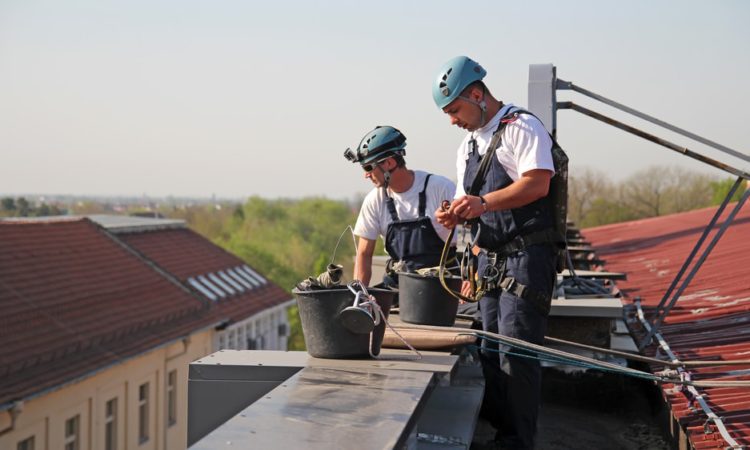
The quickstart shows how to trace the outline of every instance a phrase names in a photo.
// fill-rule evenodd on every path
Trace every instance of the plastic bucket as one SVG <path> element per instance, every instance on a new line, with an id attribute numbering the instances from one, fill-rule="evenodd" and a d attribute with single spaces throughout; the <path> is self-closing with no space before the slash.
<path id="1" fill-rule="evenodd" d="M 401 320 L 408 323 L 441 326 L 454 326 L 458 305 L 458 300 L 445 290 L 437 276 L 423 276 L 416 273 L 399 272 L 399 316 Z M 445 276 L 446 283 L 453 291 L 460 292 L 462 282 L 459 276 Z"/>
<path id="2" fill-rule="evenodd" d="M 342 287 L 337 289 L 301 291 L 295 288 L 292 292 L 297 300 L 303 334 L 308 353 L 313 357 L 334 359 L 355 358 L 367 358 L 371 356 L 368 347 L 370 343 L 370 333 L 360 334 L 354 333 L 345 328 L 338 316 L 346 308 L 352 306 L 355 296 L 348 288 Z M 368 292 L 375 298 L 387 319 L 396 291 L 373 288 L 368 288 Z M 373 329 L 372 354 L 379 355 L 385 329 L 385 323 L 381 320 L 380 324 Z"/>

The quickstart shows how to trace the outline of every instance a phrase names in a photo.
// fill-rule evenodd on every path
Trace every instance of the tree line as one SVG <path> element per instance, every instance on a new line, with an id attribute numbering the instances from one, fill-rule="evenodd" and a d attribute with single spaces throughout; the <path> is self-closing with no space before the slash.
<path id="1" fill-rule="evenodd" d="M 0 199 L 0 217 L 33 217 L 52 216 L 63 215 L 67 213 L 67 209 L 62 209 L 55 205 L 49 205 L 43 202 L 38 205 L 31 204 L 25 197 L 4 197 Z"/>
<path id="2" fill-rule="evenodd" d="M 329 262 L 344 264 L 346 272 L 351 274 L 355 249 L 349 226 L 355 223 L 361 200 L 349 201 L 322 198 L 280 199 L 272 200 L 252 196 L 243 204 L 229 203 L 186 206 L 160 206 L 157 212 L 164 217 L 184 219 L 192 229 L 239 257 L 265 274 L 271 281 L 290 291 L 300 281 L 323 272 Z M 614 182 L 604 173 L 586 169 L 572 175 L 569 180 L 569 218 L 580 228 L 674 213 L 720 204 L 735 181 L 668 167 L 653 167 L 637 173 L 620 182 Z M 43 205 L 35 206 L 24 200 L 6 197 L 0 200 L 1 215 L 33 216 L 45 212 Z M 292 326 L 290 349 L 304 348 L 298 314 L 294 308 L 289 315 Z M 83 214 L 97 211 L 87 203 L 66 206 L 70 214 Z M 745 182 L 735 195 L 735 201 L 747 187 Z M 382 240 L 379 240 L 377 254 L 384 254 Z"/>
<path id="3" fill-rule="evenodd" d="M 583 228 L 682 212 L 721 204 L 735 182 L 733 178 L 720 178 L 690 171 L 677 167 L 654 166 L 635 173 L 621 182 L 614 182 L 603 172 L 586 169 L 569 178 L 568 197 L 568 218 L 575 223 L 577 227 Z M 732 201 L 737 201 L 747 188 L 747 181 L 744 181 L 733 197 Z"/>

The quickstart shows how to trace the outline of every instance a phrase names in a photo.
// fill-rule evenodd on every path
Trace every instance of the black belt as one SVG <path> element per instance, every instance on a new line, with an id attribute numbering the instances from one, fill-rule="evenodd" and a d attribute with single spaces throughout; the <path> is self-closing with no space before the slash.
<path id="1" fill-rule="evenodd" d="M 552 229 L 547 229 L 535 232 L 524 235 L 518 235 L 510 241 L 487 253 L 495 253 L 503 257 L 507 256 L 522 250 L 529 246 L 546 243 L 559 243 L 564 242 L 558 232 Z"/>

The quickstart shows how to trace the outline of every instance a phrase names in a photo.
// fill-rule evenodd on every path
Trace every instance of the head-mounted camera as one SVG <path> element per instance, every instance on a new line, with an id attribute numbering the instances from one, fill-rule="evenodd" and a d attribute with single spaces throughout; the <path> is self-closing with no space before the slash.
<path id="1" fill-rule="evenodd" d="M 348 160 L 355 163 L 359 162 L 359 158 L 357 154 L 349 148 L 347 148 L 344 153 L 344 157 Z"/>

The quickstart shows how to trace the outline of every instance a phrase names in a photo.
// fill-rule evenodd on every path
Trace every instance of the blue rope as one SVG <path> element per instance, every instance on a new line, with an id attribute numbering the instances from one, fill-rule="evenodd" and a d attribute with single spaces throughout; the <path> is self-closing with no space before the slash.
<path id="1" fill-rule="evenodd" d="M 525 353 L 521 353 L 491 348 L 485 348 L 475 345 L 470 345 L 474 349 L 513 356 L 560 364 L 611 373 L 630 376 L 637 378 L 653 381 L 663 381 L 660 377 L 650 374 L 643 373 L 643 374 L 620 370 L 607 367 L 598 366 L 590 363 L 570 359 L 553 355 L 540 356 L 539 352 L 531 352 L 534 354 Z M 511 344 L 487 337 L 471 333 L 466 333 L 485 340 L 510 347 L 522 349 L 520 346 Z"/>

